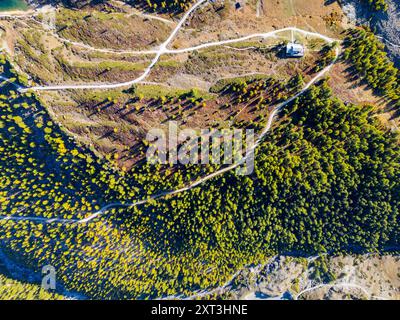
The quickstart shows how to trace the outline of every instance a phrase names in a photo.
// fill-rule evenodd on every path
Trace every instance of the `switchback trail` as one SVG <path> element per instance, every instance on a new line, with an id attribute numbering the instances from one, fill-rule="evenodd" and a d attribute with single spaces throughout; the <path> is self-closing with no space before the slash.
<path id="1" fill-rule="evenodd" d="M 54 85 L 36 86 L 28 88 L 20 89 L 21 93 L 29 90 L 38 91 L 67 90 L 72 89 L 76 90 L 81 89 L 112 89 L 131 86 L 142 81 L 147 77 L 162 55 L 167 54 L 176 54 L 190 52 L 206 48 L 240 42 L 254 38 L 268 38 L 275 37 L 277 34 L 285 32 L 297 32 L 303 35 L 315 37 L 319 38 L 329 43 L 332 43 L 337 40 L 315 32 L 306 31 L 295 27 L 290 27 L 263 33 L 256 33 L 234 39 L 225 40 L 201 44 L 196 46 L 180 49 L 168 49 L 168 47 L 191 14 L 199 7 L 208 1 L 206 0 L 199 0 L 186 12 L 164 43 L 160 45 L 158 49 L 153 49 L 141 51 L 117 51 L 109 49 L 96 49 L 96 50 L 104 52 L 121 53 L 142 54 L 146 55 L 151 54 L 155 54 L 155 56 L 151 62 L 139 77 L 126 82 L 93 84 L 74 84 Z M 92 50 L 95 49 L 90 46 L 84 44 L 61 38 L 60 40 Z"/>
<path id="2" fill-rule="evenodd" d="M 184 15 L 172 32 L 168 38 L 164 43 L 160 45 L 159 49 L 155 52 L 156 54 L 149 66 L 145 69 L 141 76 L 137 78 L 127 82 L 102 84 L 80 85 L 70 85 L 48 86 L 39 86 L 23 89 L 21 91 L 26 91 L 30 90 L 37 91 L 61 90 L 76 89 L 111 89 L 123 87 L 128 87 L 138 83 L 143 80 L 147 77 L 151 70 L 158 61 L 163 54 L 167 53 L 168 50 L 167 47 L 172 41 L 183 25 L 192 12 L 196 10 L 200 6 L 208 0 L 200 0 L 190 8 Z"/>
<path id="3" fill-rule="evenodd" d="M 6 220 L 21 221 L 25 220 L 34 221 L 45 223 L 50 223 L 54 222 L 61 223 L 87 223 L 102 215 L 112 208 L 121 207 L 132 207 L 147 203 L 151 200 L 153 200 L 176 194 L 190 190 L 217 176 L 237 168 L 246 162 L 248 158 L 253 156 L 255 148 L 259 145 L 270 130 L 274 119 L 281 109 L 282 109 L 297 98 L 303 94 L 329 71 L 335 63 L 340 53 L 339 47 L 336 50 L 336 56 L 329 66 L 326 67 L 313 78 L 307 84 L 301 91 L 289 99 L 275 107 L 269 116 L 266 127 L 263 130 L 254 144 L 240 161 L 229 166 L 221 169 L 194 182 L 186 186 L 179 189 L 157 193 L 147 198 L 129 203 L 116 202 L 108 204 L 89 216 L 83 219 L 72 219 L 50 218 L 40 217 L 22 216 L 18 217 L 14 216 L 9 216 L 1 217 L 0 220 Z"/>
<path id="4" fill-rule="evenodd" d="M 42 223 L 87 223 L 104 214 L 110 209 L 120 207 L 124 207 L 128 208 L 140 205 L 156 199 L 174 195 L 190 190 L 213 178 L 235 169 L 245 163 L 249 157 L 253 157 L 255 149 L 261 142 L 270 130 L 274 119 L 280 110 L 307 91 L 310 87 L 329 72 L 339 56 L 340 52 L 339 46 L 336 50 L 336 57 L 330 64 L 309 81 L 303 89 L 295 95 L 289 99 L 275 107 L 270 114 L 265 127 L 254 144 L 241 160 L 231 165 L 221 169 L 181 188 L 175 190 L 165 191 L 155 194 L 147 198 L 130 202 L 116 202 L 108 204 L 85 218 L 81 219 L 46 218 L 47 217 L 25 216 L 1 216 L 0 220 L 24 221 L 24 220 Z M 215 46 L 219 46 L 244 41 L 253 38 L 259 37 L 263 38 L 274 37 L 279 33 L 290 31 L 300 33 L 306 36 L 311 36 L 319 38 L 329 43 L 333 43 L 337 40 L 318 33 L 306 31 L 295 27 L 290 27 L 263 33 L 256 33 L 239 38 L 207 43 L 188 48 L 171 50 L 167 48 L 192 12 L 208 0 L 198 0 L 184 15 L 168 38 L 159 48 L 152 62 L 145 70 L 141 76 L 128 82 L 109 84 L 43 86 L 27 88 L 21 88 L 17 86 L 17 89 L 22 92 L 30 90 L 38 91 L 45 90 L 87 89 L 108 89 L 128 86 L 140 82 L 146 78 L 161 56 L 166 53 L 180 53 L 189 52 Z M 7 81 L 8 79 L 1 77 L 1 80 Z"/>

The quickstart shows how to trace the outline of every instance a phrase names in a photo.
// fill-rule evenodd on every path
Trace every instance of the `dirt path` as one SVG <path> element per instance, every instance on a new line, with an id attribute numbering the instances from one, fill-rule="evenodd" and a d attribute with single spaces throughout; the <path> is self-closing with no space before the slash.
<path id="1" fill-rule="evenodd" d="M 387 297 L 375 296 L 373 295 L 364 287 L 355 283 L 348 282 L 342 281 L 343 282 L 338 282 L 331 284 L 321 284 L 313 286 L 311 286 L 303 290 L 294 297 L 294 300 L 298 300 L 300 297 L 306 293 L 322 288 L 326 288 L 331 289 L 331 288 L 340 287 L 344 289 L 357 289 L 362 291 L 370 301 L 370 299 L 385 300 L 389 300 L 391 299 Z"/>
<path id="2" fill-rule="evenodd" d="M 146 78 L 149 74 L 151 70 L 158 61 L 163 54 L 168 53 L 167 47 L 172 41 L 180 30 L 183 25 L 191 14 L 193 12 L 199 7 L 203 4 L 207 2 L 207 0 L 200 0 L 192 6 L 184 15 L 177 25 L 168 38 L 164 43 L 160 45 L 159 49 L 156 51 L 156 55 L 148 67 L 144 71 L 141 76 L 137 78 L 127 82 L 117 83 L 100 84 L 82 85 L 69 85 L 47 86 L 38 86 L 25 89 L 20 91 L 26 91 L 30 90 L 37 91 L 61 90 L 76 89 L 111 89 L 123 87 L 128 87 L 140 82 Z"/>
<path id="3" fill-rule="evenodd" d="M 54 222 L 61 223 L 87 223 L 107 212 L 109 209 L 119 207 L 132 207 L 140 205 L 159 198 L 184 192 L 196 187 L 213 178 L 235 169 L 245 163 L 249 157 L 253 157 L 255 149 L 261 142 L 270 130 L 274 119 L 280 110 L 307 91 L 313 84 L 324 76 L 332 67 L 335 64 L 340 52 L 339 46 L 336 50 L 336 56 L 332 63 L 320 72 L 298 93 L 289 99 L 274 108 L 269 117 L 266 126 L 261 133 L 255 143 L 240 161 L 215 172 L 179 189 L 161 192 L 153 195 L 147 198 L 127 203 L 117 202 L 108 204 L 84 219 L 67 219 L 38 217 L 22 216 L 9 216 L 1 217 L 0 220 L 9 220 L 20 221 L 27 220 L 45 223 L 50 223 Z M 226 40 L 202 44 L 197 46 L 181 49 L 171 50 L 167 48 L 190 15 L 200 6 L 206 2 L 206 0 L 199 0 L 184 15 L 168 38 L 160 47 L 155 57 L 149 66 L 145 70 L 142 75 L 135 79 L 128 82 L 109 84 L 43 86 L 28 88 L 23 88 L 18 87 L 18 90 L 23 92 L 31 90 L 37 91 L 46 90 L 85 89 L 106 89 L 124 87 L 140 82 L 145 79 L 161 56 L 166 53 L 179 53 L 188 52 L 205 48 L 239 42 L 253 38 L 260 37 L 264 38 L 273 37 L 282 32 L 291 31 L 300 33 L 307 36 L 311 36 L 319 38 L 329 43 L 333 43 L 336 40 L 321 34 L 302 30 L 295 27 L 291 27 L 264 33 L 257 33 L 235 39 Z M 5 81 L 9 79 L 0 78 Z"/>
<path id="4" fill-rule="evenodd" d="M 155 56 L 150 64 L 139 77 L 127 82 L 95 84 L 72 84 L 49 86 L 38 86 L 22 89 L 21 92 L 25 92 L 30 90 L 37 91 L 47 91 L 76 89 L 112 89 L 131 86 L 144 80 L 148 76 L 155 65 L 163 54 L 172 54 L 185 53 L 206 48 L 240 42 L 254 38 L 264 38 L 276 37 L 277 34 L 289 31 L 299 33 L 305 36 L 309 36 L 319 38 L 329 43 L 332 43 L 339 40 L 334 39 L 318 33 L 306 31 L 295 27 L 290 27 L 272 31 L 265 33 L 257 33 L 234 39 L 206 43 L 192 47 L 180 49 L 168 49 L 167 46 L 172 40 L 178 31 L 180 26 L 184 23 L 186 19 L 182 19 L 181 23 L 177 27 L 171 35 L 160 47 Z M 138 53 L 147 54 L 150 52 L 148 51 L 136 52 Z M 202 0 L 198 3 L 202 4 L 205 0 Z M 152 50 L 151 53 L 155 53 Z"/>
<path id="5" fill-rule="evenodd" d="M 279 105 L 275 107 L 269 116 L 266 127 L 263 130 L 254 144 L 240 161 L 217 171 L 198 180 L 182 188 L 174 190 L 161 192 L 153 195 L 148 198 L 128 203 L 115 202 L 107 205 L 84 219 L 67 219 L 35 217 L 26 216 L 22 217 L 8 216 L 0 218 L 0 220 L 9 220 L 18 221 L 27 220 L 48 223 L 56 222 L 61 223 L 86 223 L 106 213 L 109 209 L 119 207 L 132 207 L 147 203 L 151 200 L 165 197 L 171 195 L 175 195 L 192 189 L 215 177 L 237 168 L 246 162 L 248 158 L 254 156 L 254 152 L 257 146 L 259 145 L 270 130 L 274 119 L 281 109 L 306 92 L 311 86 L 328 73 L 336 61 L 340 53 L 340 49 L 336 48 L 336 57 L 329 66 L 324 69 L 308 82 L 306 86 L 298 93 Z"/>

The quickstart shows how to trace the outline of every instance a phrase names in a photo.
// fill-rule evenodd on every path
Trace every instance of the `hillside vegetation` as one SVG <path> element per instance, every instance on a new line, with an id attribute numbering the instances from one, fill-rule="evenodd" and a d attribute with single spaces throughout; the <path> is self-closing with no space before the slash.
<path id="1" fill-rule="evenodd" d="M 125 2 L 133 6 L 139 7 L 147 11 L 169 13 L 178 13 L 183 11 L 187 9 L 194 0 L 122 0 Z M 67 7 L 74 8 L 82 8 L 86 6 L 91 5 L 107 4 L 110 1 L 106 0 L 35 0 L 35 3 L 42 5 L 52 3 L 52 4 L 59 3 Z"/>
<path id="2" fill-rule="evenodd" d="M 194 1 L 192 0 L 139 0 L 141 1 L 133 0 L 126 0 L 124 1 L 135 6 L 138 6 L 144 9 L 152 11 L 163 12 L 172 12 L 170 13 L 186 11 Z"/>
<path id="3" fill-rule="evenodd" d="M 400 152 L 395 135 L 387 131 L 374 117 L 374 107 L 347 105 L 334 97 L 324 80 L 288 106 L 283 112 L 275 128 L 257 150 L 254 173 L 249 176 L 238 176 L 233 172 L 229 172 L 188 191 L 127 209 L 119 208 L 110 209 L 105 215 L 89 223 L 17 221 L 0 220 L 0 244 L 19 262 L 37 271 L 46 263 L 56 267 L 58 280 L 68 289 L 96 298 L 150 298 L 180 294 L 189 295 L 197 290 L 214 287 L 223 283 L 242 266 L 260 263 L 276 253 L 296 253 L 308 255 L 318 252 L 341 252 L 384 251 L 399 245 L 399 174 Z M 0 199 L 3 215 L 51 217 L 75 219 L 87 216 L 107 203 L 139 199 L 158 190 L 169 190 L 198 174 L 199 166 L 188 167 L 185 171 L 170 171 L 166 178 L 162 166 L 144 165 L 127 172 L 115 169 L 110 163 L 98 159 L 88 150 L 79 146 L 60 129 L 34 95 L 17 93 L 12 83 L 2 83 L 0 117 L 2 189 Z M 302 87 L 302 79 L 298 77 L 281 86 L 264 79 L 226 84 L 218 89 L 240 93 L 236 99 L 249 99 L 261 106 L 267 102 L 263 94 L 267 88 L 284 100 L 287 93 Z M 21 81 L 7 61 L 3 60 L 4 73 L 15 82 Z"/>
<path id="4" fill-rule="evenodd" d="M 39 285 L 27 284 L 14 280 L 8 278 L 0 274 L 0 300 L 62 300 L 65 298 L 60 295 L 51 293 L 41 288 Z"/>
<path id="5" fill-rule="evenodd" d="M 346 49 L 344 53 L 344 58 L 349 61 L 354 65 L 356 70 L 371 87 L 375 89 L 378 93 L 383 95 L 394 102 L 399 109 L 400 107 L 400 72 L 389 59 L 384 49 L 384 45 L 379 41 L 371 31 L 365 28 L 351 30 L 345 40 Z"/>
<path id="6" fill-rule="evenodd" d="M 239 269 L 266 263 L 271 256 L 280 254 L 306 257 L 323 253 L 381 253 L 398 251 L 400 243 L 400 148 L 397 134 L 389 131 L 376 117 L 377 111 L 375 106 L 345 103 L 333 95 L 326 79 L 318 82 L 281 110 L 268 134 L 255 151 L 255 171 L 247 176 L 238 175 L 234 169 L 186 191 L 149 200 L 152 195 L 177 189 L 219 169 L 222 165 L 151 165 L 143 160 L 148 142 L 138 140 L 134 148 L 111 153 L 101 159 L 91 148 L 78 144 L 54 118 L 34 92 L 18 92 L 17 87 L 27 85 L 27 79 L 18 74 L 5 55 L 0 55 L 1 76 L 9 80 L 0 83 L 0 247 L 12 260 L 37 273 L 45 265 L 55 266 L 58 282 L 68 290 L 96 299 L 141 299 L 190 296 L 200 291 L 225 285 Z M 105 113 L 104 109 L 120 109 L 123 114 L 133 117 L 151 109 L 158 112 L 158 120 L 185 121 L 190 115 L 205 113 L 209 110 L 221 111 L 221 118 L 238 128 L 254 128 L 258 134 L 266 126 L 272 109 L 300 91 L 306 82 L 336 59 L 335 44 L 323 47 L 321 59 L 304 74 L 300 72 L 285 80 L 264 76 L 247 76 L 217 81 L 207 94 L 193 89 L 173 92 L 135 86 L 123 92 L 127 104 L 119 105 L 119 91 L 90 93 L 92 114 Z M 399 107 L 400 93 L 399 72 L 385 55 L 383 46 L 366 28 L 350 31 L 344 43 L 346 48 L 343 56 L 352 70 L 387 100 Z M 61 298 L 32 285 L 24 284 L 0 276 L 0 298 Z M 171 1 L 148 0 L 130 2 L 149 11 L 177 13 L 187 9 L 191 0 Z M 316 260 L 312 264 L 315 270 L 314 279 L 330 282 L 333 278 L 324 261 Z M 138 157 L 132 168 L 117 166 L 120 155 Z M 107 134 L 117 140 L 119 129 L 111 123 Z M 206 117 L 207 125 L 222 129 L 221 121 L 212 122 Z M 80 220 L 98 213 L 96 218 L 86 222 Z M 78 1 L 66 0 L 67 5 L 77 5 Z M 380 8 L 381 1 L 374 1 L 374 7 Z M 124 61 L 116 65 L 127 68 Z M 209 60 L 217 61 L 211 54 Z"/>

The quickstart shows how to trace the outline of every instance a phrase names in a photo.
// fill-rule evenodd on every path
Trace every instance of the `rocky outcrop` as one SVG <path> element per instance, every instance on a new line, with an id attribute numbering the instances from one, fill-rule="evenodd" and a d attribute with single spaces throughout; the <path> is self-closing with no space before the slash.
<path id="1" fill-rule="evenodd" d="M 397 67 L 400 67 L 400 2 L 397 0 L 386 0 L 388 4 L 388 8 L 387 12 L 383 12 L 372 11 L 370 6 L 364 4 L 358 0 L 341 0 L 340 2 L 345 13 L 351 21 L 358 25 L 368 25 L 375 33 L 386 45 L 389 56 L 395 63 Z"/>

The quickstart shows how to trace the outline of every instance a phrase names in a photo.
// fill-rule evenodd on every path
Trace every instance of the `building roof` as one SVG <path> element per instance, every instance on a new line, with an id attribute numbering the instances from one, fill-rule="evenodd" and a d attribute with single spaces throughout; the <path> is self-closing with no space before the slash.
<path id="1" fill-rule="evenodd" d="M 304 56 L 304 48 L 301 44 L 293 43 L 289 43 L 287 44 L 286 53 L 287 55 L 293 57 L 300 57 Z"/>

